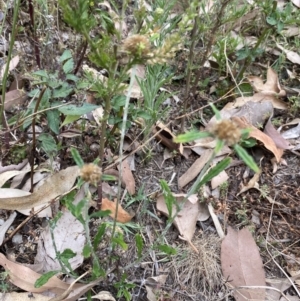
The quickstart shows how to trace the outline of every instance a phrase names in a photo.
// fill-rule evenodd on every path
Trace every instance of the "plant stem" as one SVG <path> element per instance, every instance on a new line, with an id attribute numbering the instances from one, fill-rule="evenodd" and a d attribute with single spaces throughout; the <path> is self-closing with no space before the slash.
<path id="1" fill-rule="evenodd" d="M 18 13 L 20 5 L 21 0 L 15 0 L 14 3 L 14 8 L 13 19 L 12 30 L 8 52 L 6 65 L 2 81 L 2 98 L 0 108 L 0 125 L 3 125 L 4 130 L 5 129 L 7 125 L 5 124 L 4 107 L 6 91 L 7 77 L 8 77 L 9 67 L 12 55 L 13 45 L 14 47 L 15 38 L 17 30 L 17 25 Z"/>
<path id="2" fill-rule="evenodd" d="M 116 220 L 118 213 L 118 208 L 121 197 L 122 167 L 123 148 L 126 130 L 128 111 L 130 99 L 131 94 L 134 81 L 135 81 L 136 67 L 137 66 L 133 66 L 131 73 L 130 82 L 128 90 L 126 97 L 124 109 L 122 126 L 121 133 L 119 151 L 119 156 L 120 160 L 119 167 L 118 191 L 117 198 L 117 202 L 114 220 L 112 232 L 111 239 L 112 240 L 114 236 L 116 228 Z"/>
<path id="3" fill-rule="evenodd" d="M 184 100 L 184 105 L 183 112 L 184 116 L 186 114 L 188 101 L 189 99 L 190 89 L 192 70 L 192 65 L 193 67 L 195 45 L 197 41 L 198 27 L 199 19 L 199 15 L 197 15 L 194 20 L 194 24 L 191 35 L 191 41 L 192 39 L 191 45 L 189 50 L 188 67 L 186 83 L 185 89 Z M 185 116 L 181 119 L 181 132 L 185 131 L 184 130 Z"/>

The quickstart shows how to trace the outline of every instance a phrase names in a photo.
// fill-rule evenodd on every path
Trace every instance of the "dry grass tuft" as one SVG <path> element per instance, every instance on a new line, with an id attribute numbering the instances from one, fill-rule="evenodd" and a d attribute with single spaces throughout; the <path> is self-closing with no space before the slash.
<path id="1" fill-rule="evenodd" d="M 179 249 L 178 253 L 169 264 L 170 271 L 170 275 L 173 279 L 174 283 L 173 287 L 176 287 L 178 291 L 183 291 L 197 299 L 205 297 L 209 300 L 218 299 L 218 294 L 220 290 L 220 286 L 222 285 L 222 275 L 220 261 L 220 250 L 221 242 L 220 238 L 212 234 L 207 235 L 203 235 L 193 240 L 193 243 L 199 252 L 198 255 L 195 251 L 188 247 Z M 178 295 L 178 300 L 182 300 L 182 296 Z"/>

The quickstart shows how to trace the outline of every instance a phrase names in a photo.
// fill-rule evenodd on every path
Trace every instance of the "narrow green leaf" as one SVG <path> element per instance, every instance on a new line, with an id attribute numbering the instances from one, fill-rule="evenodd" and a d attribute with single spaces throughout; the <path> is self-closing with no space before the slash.
<path id="1" fill-rule="evenodd" d="M 160 183 L 161 187 L 165 202 L 168 212 L 169 219 L 173 218 L 172 217 L 173 212 L 173 205 L 177 204 L 176 203 L 175 197 L 173 195 L 166 181 L 164 180 L 160 180 Z"/>
<path id="2" fill-rule="evenodd" d="M 172 140 L 177 143 L 185 143 L 199 139 L 206 138 L 206 137 L 210 137 L 212 135 L 208 132 L 192 131 L 184 134 L 179 135 Z"/>
<path id="3" fill-rule="evenodd" d="M 127 250 L 128 249 L 128 245 L 125 242 L 122 234 L 120 233 L 116 233 L 116 235 L 117 236 L 113 237 L 112 242 L 115 244 L 120 246 L 123 250 Z"/>
<path id="4" fill-rule="evenodd" d="M 143 240 L 141 236 L 142 235 L 136 234 L 135 237 L 136 246 L 137 250 L 138 258 L 141 258 L 142 254 L 143 244 L 144 246 Z"/>
<path id="5" fill-rule="evenodd" d="M 111 211 L 110 210 L 106 210 L 104 211 L 100 210 L 100 211 L 95 212 L 90 215 L 90 218 L 105 217 L 110 215 L 111 213 Z"/>
<path id="6" fill-rule="evenodd" d="M 215 154 L 218 154 L 222 149 L 225 143 L 223 140 L 217 139 L 215 148 L 214 150 Z"/>
<path id="7" fill-rule="evenodd" d="M 97 248 L 105 232 L 106 228 L 106 224 L 104 223 L 102 223 L 98 229 L 98 230 L 94 238 L 93 245 L 94 250 L 96 251 Z"/>
<path id="8" fill-rule="evenodd" d="M 102 180 L 105 181 L 115 181 L 118 179 L 114 176 L 110 175 L 102 174 Z"/>
<path id="9" fill-rule="evenodd" d="M 215 115 L 217 120 L 221 120 L 222 119 L 221 116 L 220 112 L 215 106 L 213 103 L 210 103 L 210 105 Z"/>
<path id="10" fill-rule="evenodd" d="M 48 282 L 49 279 L 61 271 L 50 271 L 44 274 L 35 281 L 34 286 L 35 288 L 39 288 Z"/>
<path id="11" fill-rule="evenodd" d="M 77 166 L 81 168 L 84 164 L 84 162 L 80 155 L 80 154 L 77 149 L 73 148 L 71 148 L 71 154 Z"/>
<path id="12" fill-rule="evenodd" d="M 236 144 L 235 146 L 234 144 L 234 148 L 237 153 L 241 159 L 245 162 L 245 164 L 255 172 L 257 172 L 256 173 L 260 171 L 259 167 L 258 167 L 253 158 L 249 155 L 245 149 L 240 146 L 241 145 Z"/>
<path id="13" fill-rule="evenodd" d="M 83 103 L 83 104 L 78 106 L 73 104 L 67 105 L 63 107 L 58 108 L 59 111 L 65 115 L 80 115 L 80 116 L 88 113 L 98 108 L 100 106 L 87 103 Z"/>
<path id="14" fill-rule="evenodd" d="M 158 245 L 158 249 L 168 255 L 176 255 L 177 253 L 176 249 L 168 245 L 164 244 L 162 245 Z"/>
<path id="15" fill-rule="evenodd" d="M 231 158 L 226 158 L 221 161 L 215 166 L 211 168 L 208 172 L 203 178 L 198 185 L 197 190 L 203 185 L 208 182 L 213 178 L 218 175 L 221 171 L 225 170 L 228 165 L 230 164 L 231 160 Z"/>

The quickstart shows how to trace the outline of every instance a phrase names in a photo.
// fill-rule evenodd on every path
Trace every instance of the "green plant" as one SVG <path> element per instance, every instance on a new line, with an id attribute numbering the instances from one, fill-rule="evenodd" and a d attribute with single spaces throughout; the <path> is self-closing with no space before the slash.
<path id="1" fill-rule="evenodd" d="M 290 110 L 293 115 L 296 117 L 300 110 L 300 98 L 297 96 L 292 96 L 290 97 L 289 98 L 290 106 Z"/>
<path id="2" fill-rule="evenodd" d="M 222 199 L 226 199 L 227 197 L 229 185 L 228 181 L 226 181 L 220 185 L 220 198 Z"/>
<path id="3" fill-rule="evenodd" d="M 127 275 L 125 272 L 122 276 L 120 281 L 115 283 L 114 286 L 118 291 L 117 296 L 119 298 L 123 297 L 127 300 L 125 301 L 130 301 L 131 299 L 131 295 L 130 290 L 131 290 L 137 286 L 133 283 L 129 283 L 127 280 Z"/>

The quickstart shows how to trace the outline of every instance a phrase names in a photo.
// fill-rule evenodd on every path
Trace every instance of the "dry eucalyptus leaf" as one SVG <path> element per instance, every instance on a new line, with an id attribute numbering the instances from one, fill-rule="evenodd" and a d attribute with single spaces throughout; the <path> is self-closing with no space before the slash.
<path id="1" fill-rule="evenodd" d="M 246 118 L 233 117 L 232 120 L 238 124 L 242 129 L 250 129 L 249 137 L 255 138 L 257 140 L 262 142 L 267 149 L 271 151 L 274 155 L 278 163 L 280 160 L 283 154 L 283 150 L 278 148 L 277 147 L 272 139 L 261 131 L 253 126 L 247 123 L 248 122 L 244 119 Z"/>
<path id="2" fill-rule="evenodd" d="M 10 112 L 22 105 L 23 105 L 27 98 L 28 97 L 26 92 L 22 90 L 16 89 L 17 90 L 13 90 L 6 93 L 5 96 L 4 110 Z"/>
<path id="3" fill-rule="evenodd" d="M 51 301 L 52 297 L 39 294 L 31 294 L 30 296 L 28 292 L 19 293 L 15 292 L 10 292 L 8 293 L 0 293 L 0 300 L 3 301 L 31 301 L 29 300 L 38 301 Z"/>
<path id="4" fill-rule="evenodd" d="M 291 147 L 288 142 L 275 128 L 271 122 L 271 118 L 269 118 L 269 119 L 266 125 L 265 124 L 264 133 L 266 134 L 272 139 L 277 147 L 281 149 L 290 149 Z"/>
<path id="5" fill-rule="evenodd" d="M 221 171 L 218 175 L 213 178 L 212 177 L 211 184 L 212 189 L 214 189 L 219 186 L 221 185 L 228 180 L 229 177 L 225 170 Z"/>
<path id="6" fill-rule="evenodd" d="M 5 234 L 15 219 L 16 215 L 17 215 L 16 212 L 13 212 L 10 216 L 0 227 L 0 246 L 1 246 L 5 237 Z"/>
<path id="7" fill-rule="evenodd" d="M 178 197 L 175 193 L 174 196 L 179 206 L 183 206 L 181 210 L 178 213 L 174 220 L 174 224 L 178 230 L 181 236 L 189 242 L 191 242 L 196 228 L 196 224 L 198 219 L 198 217 L 200 210 L 199 202 L 194 202 L 195 198 L 197 198 L 197 195 L 191 195 L 184 203 L 184 199 L 186 195 L 182 194 L 181 193 Z M 165 201 L 164 196 L 160 195 L 157 200 L 156 206 L 159 211 L 168 216 L 168 210 Z M 172 217 L 174 217 L 176 213 L 176 207 L 174 204 L 172 207 Z M 192 198 L 191 200 L 190 202 L 190 198 Z"/>
<path id="8" fill-rule="evenodd" d="M 198 174 L 199 174 L 206 163 L 212 155 L 213 151 L 212 149 L 207 149 L 192 165 L 178 180 L 178 185 L 180 189 L 182 188 L 198 176 Z"/>
<path id="9" fill-rule="evenodd" d="M 106 211 L 104 210 L 109 210 L 111 211 L 110 215 L 114 220 L 116 211 L 117 206 L 117 202 L 115 201 L 113 202 L 103 197 L 102 202 L 101 210 Z M 133 216 L 123 209 L 121 205 L 119 203 L 118 207 L 118 211 L 116 219 L 117 222 L 126 223 L 130 221 L 133 217 Z"/>
<path id="10" fill-rule="evenodd" d="M 284 48 L 277 43 L 276 44 L 277 48 L 278 48 L 283 51 L 286 55 L 287 59 L 291 61 L 292 63 L 296 64 L 300 64 L 300 55 L 297 53 L 293 51 L 288 50 Z"/>
<path id="11" fill-rule="evenodd" d="M 97 299 L 101 301 L 116 301 L 116 299 L 114 298 L 110 292 L 106 291 L 102 291 L 100 292 L 96 295 L 91 297 L 93 299 Z"/>
<path id="12" fill-rule="evenodd" d="M 54 239 L 57 250 L 61 253 L 66 249 L 71 249 L 75 253 L 76 253 L 75 257 L 71 258 L 69 262 L 73 270 L 79 267 L 82 263 L 84 259 L 82 255 L 83 248 L 85 244 L 86 239 L 84 233 L 84 228 L 81 222 L 78 221 L 68 210 L 64 210 L 63 214 L 57 223 L 53 231 Z M 43 268 L 43 273 L 54 270 L 59 270 L 61 269 L 56 253 L 51 235 L 50 226 L 47 226 L 45 230 L 42 233 L 38 242 L 37 253 L 35 260 L 35 264 L 44 263 Z"/>
<path id="13" fill-rule="evenodd" d="M 10 170 L 12 171 L 7 171 L 0 174 L 0 188 L 10 179 L 16 176 L 16 175 L 23 174 L 28 172 L 28 170 L 20 170 L 22 171 L 14 170 Z"/>
<path id="14" fill-rule="evenodd" d="M 10 60 L 9 65 L 9 66 L 8 70 L 11 71 L 14 69 L 15 69 L 19 62 L 19 57 L 18 55 L 14 57 Z M 1 67 L 0 74 L 0 81 L 3 78 L 7 63 L 5 64 Z"/>
<path id="15" fill-rule="evenodd" d="M 237 232 L 229 226 L 228 233 L 222 242 L 221 249 L 221 264 L 224 278 L 227 279 L 229 285 L 235 288 L 242 286 L 265 286 L 265 273 L 260 255 L 259 250 L 249 230 L 245 228 Z M 253 289 L 238 289 L 233 292 L 234 296 L 237 301 L 245 301 L 250 299 L 265 300 L 265 289 L 260 289 L 257 288 Z"/>
<path id="16" fill-rule="evenodd" d="M 242 187 L 240 191 L 237 195 L 237 196 L 244 192 L 245 192 L 252 188 L 259 189 L 259 185 L 258 183 L 260 176 L 261 173 L 259 172 L 257 173 L 254 174 L 254 175 L 248 183 L 247 185 L 243 185 L 242 183 Z"/>
<path id="17" fill-rule="evenodd" d="M 62 294 L 70 286 L 66 283 L 60 280 L 55 276 L 51 277 L 48 282 L 39 288 L 35 288 L 33 283 L 43 275 L 38 273 L 37 273 L 26 267 L 21 264 L 13 262 L 9 260 L 0 252 L 0 265 L 4 267 L 9 273 L 9 281 L 18 287 L 28 292 L 37 293 L 48 291 L 52 292 L 56 294 Z M 75 287 L 80 287 L 80 284 L 76 284 Z"/>
<path id="18" fill-rule="evenodd" d="M 126 186 L 126 188 L 128 192 L 130 195 L 134 195 L 135 193 L 135 180 L 132 173 L 128 160 L 128 158 L 124 159 L 121 164 L 122 172 L 122 178 Z M 120 168 L 119 164 L 118 166 L 118 170 Z"/>
<path id="19" fill-rule="evenodd" d="M 68 192 L 73 186 L 76 180 L 78 173 L 79 168 L 76 166 L 72 166 L 57 173 L 47 178 L 43 185 L 31 194 L 27 196 L 19 197 L 14 197 L 0 198 L 0 209 L 15 210 L 21 210 L 34 208 L 36 206 L 40 205 L 45 204 L 53 200 L 57 197 L 63 194 Z"/>

